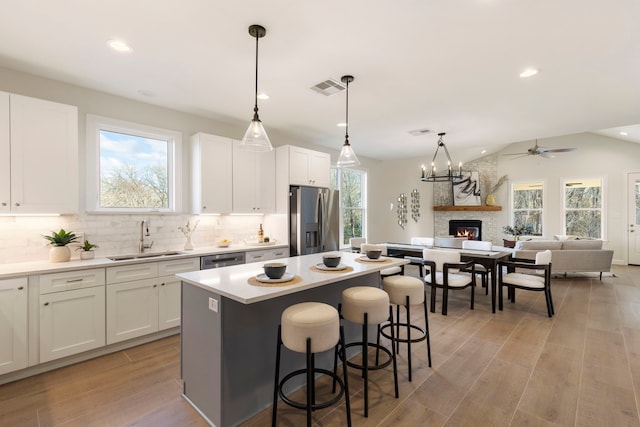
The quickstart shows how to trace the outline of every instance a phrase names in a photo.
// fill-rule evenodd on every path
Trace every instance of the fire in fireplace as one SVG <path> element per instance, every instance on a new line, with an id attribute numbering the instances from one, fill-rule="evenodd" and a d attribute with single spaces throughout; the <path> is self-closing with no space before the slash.
<path id="1" fill-rule="evenodd" d="M 482 240 L 482 221 L 478 220 L 449 220 L 449 235 L 457 237 L 466 237 L 470 240 Z"/>

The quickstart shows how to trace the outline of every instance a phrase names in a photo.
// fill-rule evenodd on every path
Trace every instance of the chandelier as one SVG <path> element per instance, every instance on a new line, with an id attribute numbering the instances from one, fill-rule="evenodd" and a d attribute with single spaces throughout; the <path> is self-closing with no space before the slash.
<path id="1" fill-rule="evenodd" d="M 437 148 L 434 154 L 429 170 L 425 169 L 425 165 L 421 165 L 421 181 L 428 182 L 444 182 L 462 178 L 462 164 L 460 161 L 457 168 L 453 169 L 451 158 L 447 148 L 443 141 L 443 137 L 446 133 L 443 132 L 438 134 L 439 138 L 437 142 Z M 436 162 L 440 148 L 443 148 L 447 160 L 447 164 L 446 168 L 438 169 L 436 165 Z"/>

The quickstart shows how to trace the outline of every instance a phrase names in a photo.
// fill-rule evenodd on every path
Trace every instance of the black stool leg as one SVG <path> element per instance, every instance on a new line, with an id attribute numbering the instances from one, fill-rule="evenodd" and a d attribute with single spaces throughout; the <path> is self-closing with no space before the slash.
<path id="1" fill-rule="evenodd" d="M 311 342 L 310 338 L 307 338 L 306 345 L 306 373 L 307 377 L 306 381 L 307 389 L 306 397 L 307 405 L 307 427 L 311 427 L 312 423 L 312 419 L 313 383 L 313 363 L 311 349 Z"/>
<path id="2" fill-rule="evenodd" d="M 279 368 L 281 352 L 281 326 L 279 326 L 277 336 L 277 342 L 276 365 L 275 370 L 274 393 L 273 401 L 272 418 L 272 427 L 276 427 L 277 409 L 278 394 L 279 378 Z"/>
<path id="3" fill-rule="evenodd" d="M 407 338 L 408 364 L 409 376 L 408 378 L 410 383 L 412 380 L 412 362 L 411 353 L 411 333 L 410 310 L 410 299 L 408 294 L 406 297 L 406 310 Z"/>
<path id="4" fill-rule="evenodd" d="M 395 347 L 393 344 L 395 341 L 395 336 L 393 332 L 393 313 L 391 305 L 389 308 L 389 317 L 391 325 L 390 329 L 391 333 L 392 360 L 393 362 L 394 379 L 395 397 L 399 399 L 399 393 L 397 373 L 397 365 Z"/>
<path id="5" fill-rule="evenodd" d="M 364 416 L 368 418 L 368 313 L 364 312 L 364 322 L 362 332 L 363 337 L 362 352 L 363 371 L 364 387 L 364 399 L 365 401 Z"/>
<path id="6" fill-rule="evenodd" d="M 400 334 L 400 307 L 398 304 L 396 307 L 396 337 L 398 337 L 399 339 Z M 396 354 L 399 354 L 400 346 L 400 341 L 398 340 L 397 342 L 393 343 L 391 343 L 396 345 Z"/>
<path id="7" fill-rule="evenodd" d="M 431 353 L 430 344 L 430 335 L 427 310 L 426 295 L 426 291 L 425 289 L 424 296 L 423 306 L 424 308 L 425 326 L 426 336 L 427 347 L 428 359 L 428 367 L 432 367 Z"/>
<path id="8" fill-rule="evenodd" d="M 348 378 L 346 358 L 346 354 L 344 332 L 344 327 L 340 325 L 340 340 L 339 344 L 342 350 L 343 366 L 343 373 L 345 392 L 345 402 L 347 419 L 347 423 L 348 427 L 352 427 L 351 426 L 350 399 L 348 383 Z"/>

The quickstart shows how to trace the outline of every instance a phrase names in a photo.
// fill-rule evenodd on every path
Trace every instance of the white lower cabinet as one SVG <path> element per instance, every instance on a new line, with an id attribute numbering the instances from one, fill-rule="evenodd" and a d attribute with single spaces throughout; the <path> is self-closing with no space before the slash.
<path id="1" fill-rule="evenodd" d="M 199 270 L 199 257 L 112 267 L 107 268 L 107 344 L 116 343 L 180 325 L 181 311 L 180 290 L 181 282 L 173 274 L 184 272 Z"/>
<path id="2" fill-rule="evenodd" d="M 107 344 L 111 344 L 158 331 L 158 284 L 155 278 L 112 284 L 108 284 L 107 289 Z"/>
<path id="3" fill-rule="evenodd" d="M 0 280 L 0 375 L 27 367 L 28 361 L 28 325 L 27 321 L 28 311 L 27 284 L 27 278 L 10 279 Z"/>
<path id="4" fill-rule="evenodd" d="M 46 362 L 101 347 L 105 345 L 105 302 L 104 269 L 93 269 L 74 272 L 45 274 L 40 276 L 39 314 L 39 325 L 40 363 Z"/>

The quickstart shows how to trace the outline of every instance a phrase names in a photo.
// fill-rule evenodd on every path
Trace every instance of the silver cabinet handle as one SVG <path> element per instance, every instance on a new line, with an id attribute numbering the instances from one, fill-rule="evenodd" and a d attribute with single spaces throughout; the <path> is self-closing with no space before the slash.
<path id="1" fill-rule="evenodd" d="M 66 280 L 66 283 L 70 283 L 81 282 L 84 280 L 81 278 L 77 279 Z"/>
<path id="2" fill-rule="evenodd" d="M 24 288 L 25 287 L 22 286 L 18 287 L 18 290 L 23 290 Z"/>
<path id="3" fill-rule="evenodd" d="M 46 302 L 42 305 L 47 306 L 49 305 L 49 302 Z"/>
<path id="4" fill-rule="evenodd" d="M 21 206 L 20 205 L 20 203 L 16 202 L 15 205 L 17 207 Z"/>
<path id="5" fill-rule="evenodd" d="M 2 202 L 1 205 L 3 206 L 7 206 L 7 203 L 6 202 Z"/>

